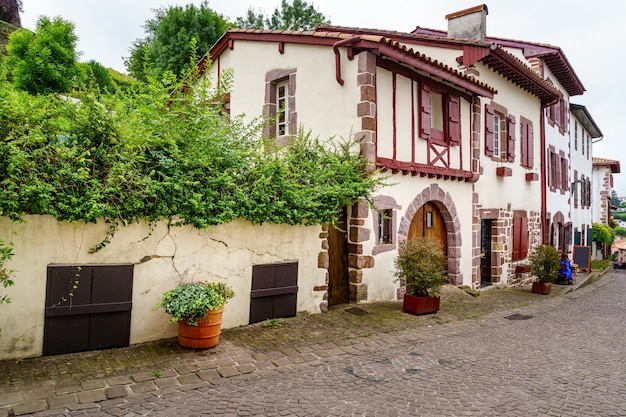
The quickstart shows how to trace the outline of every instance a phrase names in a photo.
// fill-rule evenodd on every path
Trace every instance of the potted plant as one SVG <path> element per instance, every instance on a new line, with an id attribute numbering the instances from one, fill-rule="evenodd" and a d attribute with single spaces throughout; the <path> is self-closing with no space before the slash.
<path id="1" fill-rule="evenodd" d="M 397 279 L 406 281 L 406 292 L 403 298 L 403 310 L 410 313 L 419 314 L 433 313 L 439 310 L 440 302 L 439 290 L 446 281 L 446 258 L 443 252 L 439 241 L 429 237 L 413 238 L 398 247 L 398 254 L 394 261 L 396 269 L 395 275 Z"/>
<path id="2" fill-rule="evenodd" d="M 217 345 L 221 331 L 222 314 L 224 306 L 235 294 L 232 288 L 223 283 L 207 282 L 185 282 L 171 290 L 164 293 L 156 307 L 161 307 L 172 316 L 170 322 L 178 322 L 178 343 L 182 346 L 192 348 L 209 348 Z"/>
<path id="3" fill-rule="evenodd" d="M 530 273 L 538 279 L 532 283 L 532 292 L 542 294 L 549 294 L 551 291 L 552 282 L 554 282 L 557 276 L 559 267 L 559 254 L 555 247 L 547 245 L 537 245 L 529 256 L 530 269 Z"/>

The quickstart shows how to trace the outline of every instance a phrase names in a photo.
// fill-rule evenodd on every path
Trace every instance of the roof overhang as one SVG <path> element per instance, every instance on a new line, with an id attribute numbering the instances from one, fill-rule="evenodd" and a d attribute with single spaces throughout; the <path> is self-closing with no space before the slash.
<path id="1" fill-rule="evenodd" d="M 339 42 L 349 40 L 351 41 L 343 46 L 351 50 L 350 54 L 355 54 L 367 50 L 438 78 L 477 95 L 492 98 L 497 91 L 493 88 L 482 82 L 442 63 L 431 59 L 425 55 L 404 46 L 397 42 L 378 35 L 355 35 L 351 33 L 329 32 L 318 31 L 314 32 L 253 30 L 229 29 L 214 45 L 203 59 L 199 62 L 199 70 L 203 71 L 210 58 L 218 56 L 226 49 L 233 49 L 236 41 L 244 40 L 262 42 L 276 42 L 282 49 L 286 43 L 296 44 L 319 45 L 332 47 Z"/>
<path id="2" fill-rule="evenodd" d="M 600 129 L 597 125 L 594 120 L 585 106 L 576 104 L 570 103 L 570 110 L 582 125 L 592 138 L 597 138 L 604 137 Z"/>

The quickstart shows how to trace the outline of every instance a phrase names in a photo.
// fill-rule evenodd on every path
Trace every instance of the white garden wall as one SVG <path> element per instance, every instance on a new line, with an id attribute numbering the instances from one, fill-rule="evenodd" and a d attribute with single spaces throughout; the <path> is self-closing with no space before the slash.
<path id="1" fill-rule="evenodd" d="M 14 243 L 14 257 L 7 266 L 15 270 L 14 279 L 15 285 L 7 289 L 0 288 L 0 294 L 6 294 L 12 298 L 11 304 L 0 306 L 0 359 L 21 358 L 41 355 L 43 344 L 47 267 L 52 264 L 84 265 L 89 264 L 134 264 L 130 341 L 133 344 L 176 336 L 176 325 L 168 322 L 169 317 L 160 309 L 153 309 L 160 295 L 184 280 L 199 280 L 224 281 L 235 289 L 236 295 L 227 305 L 224 314 L 223 328 L 227 328 L 247 324 L 249 315 L 252 265 L 292 261 L 298 261 L 298 281 L 297 312 L 319 313 L 324 292 L 314 291 L 314 287 L 324 285 L 326 270 L 318 268 L 318 255 L 320 251 L 320 226 L 311 227 L 264 224 L 257 227 L 241 220 L 201 230 L 188 226 L 178 227 L 162 222 L 152 226 L 144 223 L 121 227 L 107 246 L 93 255 L 87 252 L 105 237 L 108 225 L 59 222 L 51 216 L 25 216 L 24 222 L 14 224 L 7 218 L 0 219 L 0 238 Z"/>

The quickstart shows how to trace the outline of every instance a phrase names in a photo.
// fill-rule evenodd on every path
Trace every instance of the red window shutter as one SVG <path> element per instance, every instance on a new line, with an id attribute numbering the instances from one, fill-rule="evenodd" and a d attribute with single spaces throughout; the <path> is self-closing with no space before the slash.
<path id="1" fill-rule="evenodd" d="M 521 127 L 520 131 L 521 133 L 521 166 L 528 166 L 528 156 L 529 152 L 528 147 L 528 138 L 527 123 L 525 120 L 521 119 L 520 123 Z"/>
<path id="2" fill-rule="evenodd" d="M 521 240 L 521 221 L 522 217 L 517 216 L 513 218 L 513 243 L 512 260 L 516 260 L 521 258 L 521 252 L 520 248 Z"/>
<path id="3" fill-rule="evenodd" d="M 515 216 L 513 219 L 513 244 L 512 259 L 517 260 L 526 258 L 528 255 L 528 242 L 529 238 L 528 227 L 528 221 L 527 217 L 519 216 Z"/>
<path id="4" fill-rule="evenodd" d="M 461 136 L 460 113 L 460 98 L 456 96 L 448 96 L 448 138 L 450 145 L 454 145 L 456 146 L 461 144 Z"/>
<path id="5" fill-rule="evenodd" d="M 562 188 L 561 179 L 561 160 L 560 155 L 554 153 L 555 173 L 554 184 L 556 188 Z"/>
<path id="6" fill-rule="evenodd" d="M 528 221 L 527 217 L 520 217 L 521 221 L 520 230 L 521 228 L 520 235 L 520 259 L 526 258 L 528 255 L 528 246 L 529 238 L 528 225 Z"/>
<path id="7" fill-rule="evenodd" d="M 420 136 L 425 139 L 430 139 L 431 117 L 431 109 L 430 92 L 430 88 L 426 85 L 422 84 L 420 91 Z"/>
<path id="8" fill-rule="evenodd" d="M 508 124 L 507 129 L 507 154 L 509 162 L 514 162 L 515 158 L 515 130 L 516 120 L 514 115 L 508 115 L 507 120 Z"/>
<path id="9" fill-rule="evenodd" d="M 486 103 L 485 108 L 485 154 L 489 156 L 493 156 L 494 144 L 493 128 L 494 124 L 494 107 Z"/>
<path id="10" fill-rule="evenodd" d="M 523 120 L 521 123 L 522 127 L 521 131 L 522 133 L 522 165 L 531 168 L 534 166 L 534 145 L 533 128 L 532 124 L 527 121 Z"/>
<path id="11" fill-rule="evenodd" d="M 555 125 L 556 125 L 561 129 L 562 129 L 561 124 L 561 117 L 562 111 L 561 100 L 559 99 L 554 106 L 554 119 Z"/>

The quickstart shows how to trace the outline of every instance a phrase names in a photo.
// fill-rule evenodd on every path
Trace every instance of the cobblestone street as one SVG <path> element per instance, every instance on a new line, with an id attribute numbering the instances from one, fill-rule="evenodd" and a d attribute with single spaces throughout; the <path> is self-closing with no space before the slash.
<path id="1" fill-rule="evenodd" d="M 219 346 L 221 350 L 235 350 L 217 366 L 214 361 L 196 362 L 193 370 L 182 377 L 181 365 L 173 364 L 174 373 L 138 372 L 132 377 L 120 375 L 110 377 L 108 390 L 93 388 L 59 395 L 42 410 L 28 410 L 34 403 L 23 404 L 12 409 L 16 415 L 69 416 L 312 416 L 626 416 L 626 271 L 610 270 L 597 281 L 571 292 L 516 308 L 502 309 L 482 317 L 431 324 L 427 321 L 414 328 L 396 329 L 388 333 L 375 333 L 357 341 L 346 325 L 344 338 L 321 344 L 312 341 L 308 348 L 294 343 L 295 349 L 272 350 L 243 345 L 226 336 Z M 134 381 L 131 395 L 124 382 Z M 110 378 L 119 378 L 119 385 L 112 385 Z M 289 328 L 276 330 L 287 336 Z M 88 398 L 88 392 L 103 398 Z"/>

